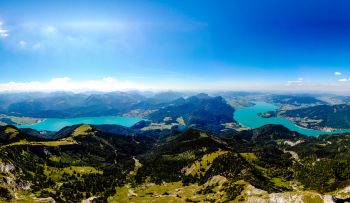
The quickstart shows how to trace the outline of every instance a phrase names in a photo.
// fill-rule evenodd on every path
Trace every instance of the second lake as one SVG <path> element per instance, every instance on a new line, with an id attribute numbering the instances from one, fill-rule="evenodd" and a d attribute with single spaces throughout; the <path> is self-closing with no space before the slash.
<path id="1" fill-rule="evenodd" d="M 316 136 L 322 134 L 334 134 L 341 133 L 350 132 L 350 129 L 342 130 L 338 130 L 330 132 L 326 132 L 317 130 L 309 129 L 298 126 L 291 121 L 285 118 L 281 117 L 277 117 L 265 118 L 258 115 L 261 113 L 265 113 L 269 111 L 275 111 L 280 107 L 264 102 L 254 102 L 255 106 L 241 108 L 237 109 L 234 114 L 234 119 L 242 125 L 242 126 L 250 128 L 257 128 L 269 124 L 283 125 L 290 130 L 309 136 Z"/>

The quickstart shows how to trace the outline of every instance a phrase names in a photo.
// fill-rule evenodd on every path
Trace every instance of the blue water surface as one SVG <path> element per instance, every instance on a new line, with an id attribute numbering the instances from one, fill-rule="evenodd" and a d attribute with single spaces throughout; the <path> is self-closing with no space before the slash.
<path id="1" fill-rule="evenodd" d="M 284 126 L 290 130 L 295 131 L 308 136 L 316 136 L 322 134 L 336 134 L 341 133 L 350 132 L 350 129 L 342 130 L 338 130 L 330 132 L 325 132 L 317 130 L 309 129 L 298 126 L 291 121 L 285 118 L 281 117 L 277 117 L 265 118 L 258 115 L 258 114 L 276 110 L 280 107 L 264 102 L 255 102 L 255 106 L 241 108 L 237 109 L 234 114 L 234 119 L 239 122 L 242 126 L 250 128 L 257 128 L 269 124 L 278 124 Z"/>
<path id="2" fill-rule="evenodd" d="M 57 131 L 63 128 L 64 127 L 79 124 L 91 124 L 95 125 L 110 124 L 115 124 L 127 127 L 129 127 L 142 120 L 144 120 L 142 118 L 132 117 L 109 116 L 108 116 L 103 116 L 99 117 L 87 117 L 65 118 L 49 118 L 44 120 L 44 121 L 31 125 L 20 125 L 16 127 L 23 128 L 29 128 L 34 129 L 40 131 Z"/>

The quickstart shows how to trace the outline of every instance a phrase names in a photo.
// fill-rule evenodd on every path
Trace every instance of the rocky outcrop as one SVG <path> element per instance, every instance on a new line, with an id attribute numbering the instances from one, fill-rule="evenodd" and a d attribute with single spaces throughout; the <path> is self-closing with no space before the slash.
<path id="1" fill-rule="evenodd" d="M 8 174 L 14 171 L 15 171 L 16 168 L 15 167 L 12 163 L 0 163 L 0 173 Z"/>

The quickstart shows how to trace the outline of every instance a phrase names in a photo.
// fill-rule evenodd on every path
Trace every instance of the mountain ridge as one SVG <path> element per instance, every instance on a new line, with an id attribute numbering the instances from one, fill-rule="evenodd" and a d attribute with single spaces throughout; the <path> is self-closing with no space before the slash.
<path id="1" fill-rule="evenodd" d="M 28 140 L 24 142 L 14 140 L 10 142 L 0 144 L 0 164 L 9 170 L 3 170 L 0 174 L 7 178 L 14 177 L 21 186 L 8 182 L 0 182 L 0 187 L 5 188 L 10 199 L 22 197 L 13 188 L 35 194 L 35 202 L 42 198 L 51 198 L 58 202 L 77 202 L 92 197 L 99 201 L 117 202 L 126 196 L 125 189 L 132 191 L 141 195 L 141 188 L 152 193 L 142 195 L 165 201 L 175 198 L 176 202 L 185 200 L 204 201 L 205 197 L 217 201 L 235 201 L 239 199 L 246 201 L 257 198 L 256 202 L 264 201 L 273 194 L 278 194 L 283 199 L 287 198 L 286 194 L 289 192 L 302 198 L 311 198 L 308 191 L 313 190 L 318 192 L 313 194 L 322 199 L 331 194 L 337 199 L 348 198 L 345 194 L 340 195 L 337 191 L 348 186 L 347 180 L 350 174 L 346 173 L 348 150 L 346 146 L 350 143 L 350 134 L 331 135 L 315 137 L 307 137 L 277 125 L 267 125 L 260 128 L 239 132 L 235 132 L 223 137 L 219 137 L 214 133 L 199 129 L 190 128 L 182 132 L 176 131 L 171 131 L 147 134 L 147 132 L 129 130 L 137 133 L 125 133 L 125 129 L 118 127 L 113 131 L 103 132 L 103 127 L 88 125 L 77 125 L 68 127 L 58 133 L 55 139 L 47 140 Z M 180 194 L 178 190 L 170 189 L 175 186 L 179 189 L 196 191 L 197 196 Z M 263 191 L 263 196 L 257 196 L 248 192 L 248 190 Z M 153 196 L 160 189 L 169 191 L 159 196 Z M 131 195 L 129 201 L 135 201 L 141 200 L 139 196 Z M 332 170 L 329 175 L 320 176 L 320 172 Z M 26 133 L 12 126 L 11 128 L 21 133 Z M 334 170 L 341 165 L 342 170 Z M 332 178 L 333 182 L 326 182 Z M 118 134 L 117 129 L 122 129 Z M 219 193 L 221 198 L 217 199 Z M 300 194 L 300 190 L 305 192 Z"/>

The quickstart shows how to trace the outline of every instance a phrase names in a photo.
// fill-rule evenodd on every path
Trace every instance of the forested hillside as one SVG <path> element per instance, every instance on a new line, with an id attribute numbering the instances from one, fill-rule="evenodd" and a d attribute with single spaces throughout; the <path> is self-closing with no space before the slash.
<path id="1" fill-rule="evenodd" d="M 224 125 L 226 123 L 230 123 L 235 122 L 233 118 L 234 108 L 227 104 L 227 102 L 221 97 L 211 97 L 205 94 L 198 94 L 200 95 L 193 96 L 186 99 L 182 98 L 176 100 L 152 113 L 148 117 L 149 119 L 156 122 L 173 122 L 180 118 L 183 119 L 185 125 L 199 128 L 212 131 L 219 131 L 225 128 Z"/>
<path id="2" fill-rule="evenodd" d="M 222 138 L 208 132 L 191 128 L 183 132 L 174 131 L 152 131 L 148 133 L 133 129 L 127 130 L 123 127 L 103 127 L 87 125 L 79 125 L 65 128 L 57 134 L 55 139 L 49 140 L 34 137 L 12 126 L 1 127 L 0 162 L 0 174 L 2 178 L 0 182 L 1 198 L 5 200 L 19 201 L 27 199 L 33 202 L 79 202 L 85 199 L 101 202 L 162 202 L 167 201 L 186 202 L 218 202 L 243 201 L 262 202 L 277 197 L 286 200 L 291 197 L 318 202 L 328 198 L 341 200 L 350 197 L 345 188 L 350 185 L 349 154 L 350 134 L 309 137 L 290 131 L 282 126 L 269 125 L 256 129 L 233 133 Z M 110 131 L 105 133 L 104 128 Z"/>
<path id="3" fill-rule="evenodd" d="M 299 118 L 306 118 L 316 120 L 321 121 L 317 123 L 317 126 L 324 127 L 329 127 L 337 129 L 346 129 L 350 128 L 350 105 L 346 104 L 340 104 L 338 105 L 321 105 L 310 107 L 292 110 L 287 111 L 282 114 L 283 116 Z"/>

